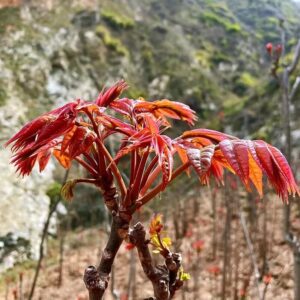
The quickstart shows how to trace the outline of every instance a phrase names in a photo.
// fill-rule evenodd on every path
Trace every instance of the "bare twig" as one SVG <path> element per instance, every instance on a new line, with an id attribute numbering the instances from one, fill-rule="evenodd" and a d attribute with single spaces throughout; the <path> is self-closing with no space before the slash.
<path id="1" fill-rule="evenodd" d="M 56 210 L 58 205 L 62 199 L 60 195 L 58 195 L 55 202 L 50 206 L 49 212 L 46 220 L 44 225 L 41 240 L 39 250 L 39 258 L 35 271 L 35 273 L 30 292 L 28 299 L 31 300 L 33 299 L 35 289 L 39 274 L 44 256 L 44 243 L 48 234 L 48 230 L 51 218 L 53 214 Z M 64 177 L 63 181 L 63 185 L 65 184 L 68 178 L 69 172 L 69 170 L 67 170 Z"/>
<path id="2" fill-rule="evenodd" d="M 242 226 L 244 234 L 246 240 L 249 253 L 253 267 L 254 271 L 255 281 L 257 289 L 257 293 L 258 299 L 262 299 L 262 295 L 260 290 L 259 283 L 260 274 L 258 266 L 256 262 L 256 258 L 252 242 L 251 241 L 248 229 L 246 223 L 244 215 L 243 216 L 242 212 L 239 212 L 240 218 L 240 222 Z"/>
<path id="3" fill-rule="evenodd" d="M 293 60 L 290 66 L 287 67 L 288 73 L 290 76 L 293 73 L 296 68 L 298 63 L 300 59 L 300 39 L 299 39 L 297 44 L 296 47 Z"/>
<path id="4" fill-rule="evenodd" d="M 297 76 L 293 85 L 292 89 L 290 93 L 290 96 L 289 97 L 291 102 L 293 100 L 295 96 L 297 91 L 300 84 L 300 76 Z"/>

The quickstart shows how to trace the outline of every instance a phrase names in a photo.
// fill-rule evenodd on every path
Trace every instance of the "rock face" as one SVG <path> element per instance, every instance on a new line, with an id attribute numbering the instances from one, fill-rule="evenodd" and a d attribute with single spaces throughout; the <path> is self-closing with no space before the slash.
<path id="1" fill-rule="evenodd" d="M 16 240 L 18 237 L 29 241 L 30 245 L 27 256 L 34 259 L 38 259 L 39 241 L 41 232 L 48 212 L 49 200 L 45 193 L 48 186 L 52 181 L 52 173 L 53 167 L 48 168 L 46 172 L 41 175 L 35 170 L 30 178 L 23 179 L 16 177 L 15 171 L 13 167 L 7 165 L 10 155 L 7 150 L 0 150 L 1 157 L 0 164 L 1 171 L 0 178 L 1 184 L 0 191 L 1 195 L 0 208 L 0 216 L 1 220 L 0 229 L 0 236 L 3 237 L 10 233 L 14 235 Z M 14 262 L 28 257 L 23 255 L 23 250 L 20 258 L 14 250 L 3 257 L 3 265 L 0 265 L 0 271 L 6 268 L 11 267 Z"/>
<path id="2" fill-rule="evenodd" d="M 62 104 L 67 100 L 74 99 L 79 95 L 87 98 L 91 96 L 91 90 L 96 94 L 96 90 L 89 76 L 84 79 L 80 78 L 75 71 L 69 71 L 69 60 L 66 56 L 66 51 L 73 56 L 78 51 L 77 44 L 79 39 L 78 32 L 70 32 L 66 29 L 62 28 L 52 32 L 49 28 L 35 24 L 32 30 L 44 37 L 38 40 L 28 39 L 28 33 L 25 29 L 15 30 L 2 38 L 6 44 L 1 43 L 0 72 L 0 95 L 2 102 L 0 108 L 0 137 L 1 145 L 31 118 L 58 105 Z M 45 193 L 53 181 L 54 163 L 50 164 L 45 172 L 41 175 L 36 168 L 29 177 L 22 178 L 17 175 L 13 166 L 9 165 L 11 154 L 9 149 L 5 149 L 1 146 L 0 153 L 0 191 L 1 195 L 0 204 L 0 272 L 10 267 L 17 261 L 29 258 L 38 259 L 40 235 L 48 212 L 50 199 Z M 27 245 L 24 241 L 30 241 Z M 16 13 L 12 10 L 11 15 Z"/>

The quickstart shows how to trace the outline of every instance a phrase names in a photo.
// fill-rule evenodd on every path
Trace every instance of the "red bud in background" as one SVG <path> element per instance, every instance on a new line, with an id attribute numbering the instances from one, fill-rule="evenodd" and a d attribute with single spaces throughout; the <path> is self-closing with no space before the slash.
<path id="1" fill-rule="evenodd" d="M 263 276 L 263 282 L 266 284 L 264 285 L 269 285 L 272 279 L 272 275 L 271 274 L 267 274 Z"/>
<path id="2" fill-rule="evenodd" d="M 273 45 L 272 43 L 267 43 L 265 47 L 267 52 L 268 52 L 269 55 L 272 55 Z"/>
<path id="3" fill-rule="evenodd" d="M 219 275 L 221 271 L 220 267 L 217 266 L 217 265 L 213 265 L 211 266 L 207 269 L 209 273 L 210 273 L 215 276 L 218 276 Z"/>

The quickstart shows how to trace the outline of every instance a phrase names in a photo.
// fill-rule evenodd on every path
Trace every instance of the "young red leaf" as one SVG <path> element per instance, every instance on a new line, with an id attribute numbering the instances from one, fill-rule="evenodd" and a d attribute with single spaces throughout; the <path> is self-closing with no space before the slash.
<path id="1" fill-rule="evenodd" d="M 244 141 L 238 140 L 230 141 L 232 140 L 222 140 L 219 145 L 222 152 L 224 156 L 234 171 L 240 178 L 245 186 L 249 191 L 249 165 L 248 148 L 246 144 Z"/>
<path id="2" fill-rule="evenodd" d="M 69 142 L 69 148 L 68 146 L 69 152 L 69 156 L 70 158 L 74 158 L 79 155 L 83 153 L 87 153 L 92 145 L 96 138 L 96 136 L 93 132 L 88 129 L 84 127 L 77 127 L 77 128 Z"/>
<path id="3" fill-rule="evenodd" d="M 32 156 L 33 150 L 29 148 L 26 148 L 16 154 L 11 161 L 11 163 L 12 163 L 17 167 L 16 172 L 19 172 L 20 175 L 24 177 L 25 176 L 30 174 L 34 166 L 37 159 L 37 154 Z"/>
<path id="4" fill-rule="evenodd" d="M 123 98 L 121 99 L 116 100 L 118 101 L 112 101 L 109 106 L 111 108 L 117 112 L 131 118 L 132 116 L 133 110 L 135 105 L 137 101 L 133 100 L 134 99 Z"/>
<path id="5" fill-rule="evenodd" d="M 58 161 L 65 169 L 69 169 L 71 166 L 71 158 L 65 153 L 63 153 L 59 150 L 55 150 L 54 149 L 53 154 Z"/>
<path id="6" fill-rule="evenodd" d="M 191 140 L 195 138 L 203 138 L 210 141 L 212 145 L 213 144 L 217 144 L 223 140 L 228 139 L 230 140 L 237 139 L 236 137 L 225 134 L 214 130 L 199 128 L 200 129 L 189 130 L 191 131 L 186 131 L 182 134 L 180 138 L 185 139 L 191 139 Z"/>
<path id="7" fill-rule="evenodd" d="M 211 145 L 204 148 L 200 149 L 191 148 L 187 150 L 187 155 L 190 162 L 199 176 L 200 180 L 203 184 L 207 184 L 208 182 L 208 172 L 211 167 L 212 163 L 212 159 L 215 151 L 215 145 Z"/>
<path id="8" fill-rule="evenodd" d="M 190 109 L 190 107 L 182 103 L 172 101 L 165 99 L 159 100 L 153 102 L 141 101 L 136 104 L 133 111 L 137 114 L 142 113 L 151 113 L 158 119 L 163 118 L 161 119 L 169 118 L 181 120 L 185 121 L 193 126 L 195 120 L 197 120 L 197 118 L 194 111 Z"/>
<path id="9" fill-rule="evenodd" d="M 68 131 L 64 136 L 63 140 L 62 141 L 61 148 L 61 152 L 63 155 L 66 151 L 74 134 L 77 129 L 77 127 L 78 126 L 74 125 L 71 130 Z"/>
<path id="10" fill-rule="evenodd" d="M 162 220 L 162 214 L 154 214 L 152 218 L 151 219 L 149 227 L 149 232 L 150 236 L 156 235 L 156 234 L 160 233 L 163 227 Z"/>
<path id="11" fill-rule="evenodd" d="M 294 195 L 299 194 L 299 189 L 296 183 L 292 172 L 286 159 L 280 151 L 276 148 L 268 144 L 267 146 L 275 162 L 277 167 L 285 178 L 286 181 L 288 186 L 288 191 L 289 193 Z"/>
<path id="12" fill-rule="evenodd" d="M 258 192 L 259 195 L 262 199 L 263 194 L 262 175 L 262 170 L 257 163 L 250 153 L 249 154 L 249 177 L 255 187 Z"/>
<path id="13" fill-rule="evenodd" d="M 40 152 L 37 157 L 37 158 L 39 165 L 39 171 L 42 172 L 45 168 L 49 161 L 51 156 L 51 150 L 45 150 L 47 151 Z"/>
<path id="14" fill-rule="evenodd" d="M 111 102 L 117 99 L 124 90 L 128 87 L 127 83 L 123 80 L 119 81 L 111 87 L 106 90 L 101 91 L 98 97 L 95 102 L 98 106 L 106 107 L 110 105 Z"/>
<path id="15" fill-rule="evenodd" d="M 40 117 L 39 117 L 28 123 L 17 133 L 10 139 L 6 142 L 4 146 L 8 146 L 10 144 L 14 143 L 14 144 L 11 150 L 16 151 L 23 148 L 28 145 L 34 142 L 38 133 L 39 133 L 44 126 L 54 118 L 54 116 L 49 115 L 45 115 Z"/>

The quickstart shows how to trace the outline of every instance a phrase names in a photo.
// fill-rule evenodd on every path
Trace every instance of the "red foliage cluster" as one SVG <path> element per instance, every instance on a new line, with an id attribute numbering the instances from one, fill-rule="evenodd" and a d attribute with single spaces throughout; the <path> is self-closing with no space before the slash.
<path id="1" fill-rule="evenodd" d="M 12 144 L 12 150 L 14 154 L 12 161 L 21 175 L 29 175 L 37 161 L 41 172 L 45 168 L 52 153 L 64 167 L 69 169 L 74 159 L 87 169 L 91 177 L 87 182 L 94 183 L 101 178 L 113 175 L 119 185 L 124 208 L 136 203 L 143 205 L 164 189 L 174 178 L 191 166 L 195 170 L 203 184 L 208 184 L 210 175 L 214 177 L 218 183 L 223 183 L 224 168 L 229 170 L 240 178 L 248 191 L 253 185 L 262 196 L 262 176 L 264 172 L 273 186 L 282 199 L 287 199 L 289 194 L 300 194 L 290 168 L 285 158 L 278 149 L 261 140 L 244 140 L 216 131 L 202 128 L 186 131 L 177 138 L 173 139 L 162 133 L 171 126 L 169 119 L 180 119 L 192 125 L 197 119 L 195 113 L 187 105 L 165 99 L 151 102 L 140 99 L 118 98 L 127 85 L 124 81 L 120 81 L 110 88 L 103 90 L 95 101 L 86 101 L 79 99 L 40 116 L 27 124 L 7 142 L 5 146 Z M 126 155 L 130 155 L 131 165 L 130 183 L 126 186 L 118 168 L 121 158 Z M 105 143 L 111 135 L 121 136 L 119 150 L 113 158 L 106 147 Z M 160 175 L 162 181 L 148 192 Z M 174 160 L 176 154 L 180 159 L 181 163 Z M 268 51 L 273 48 L 268 44 Z"/>

